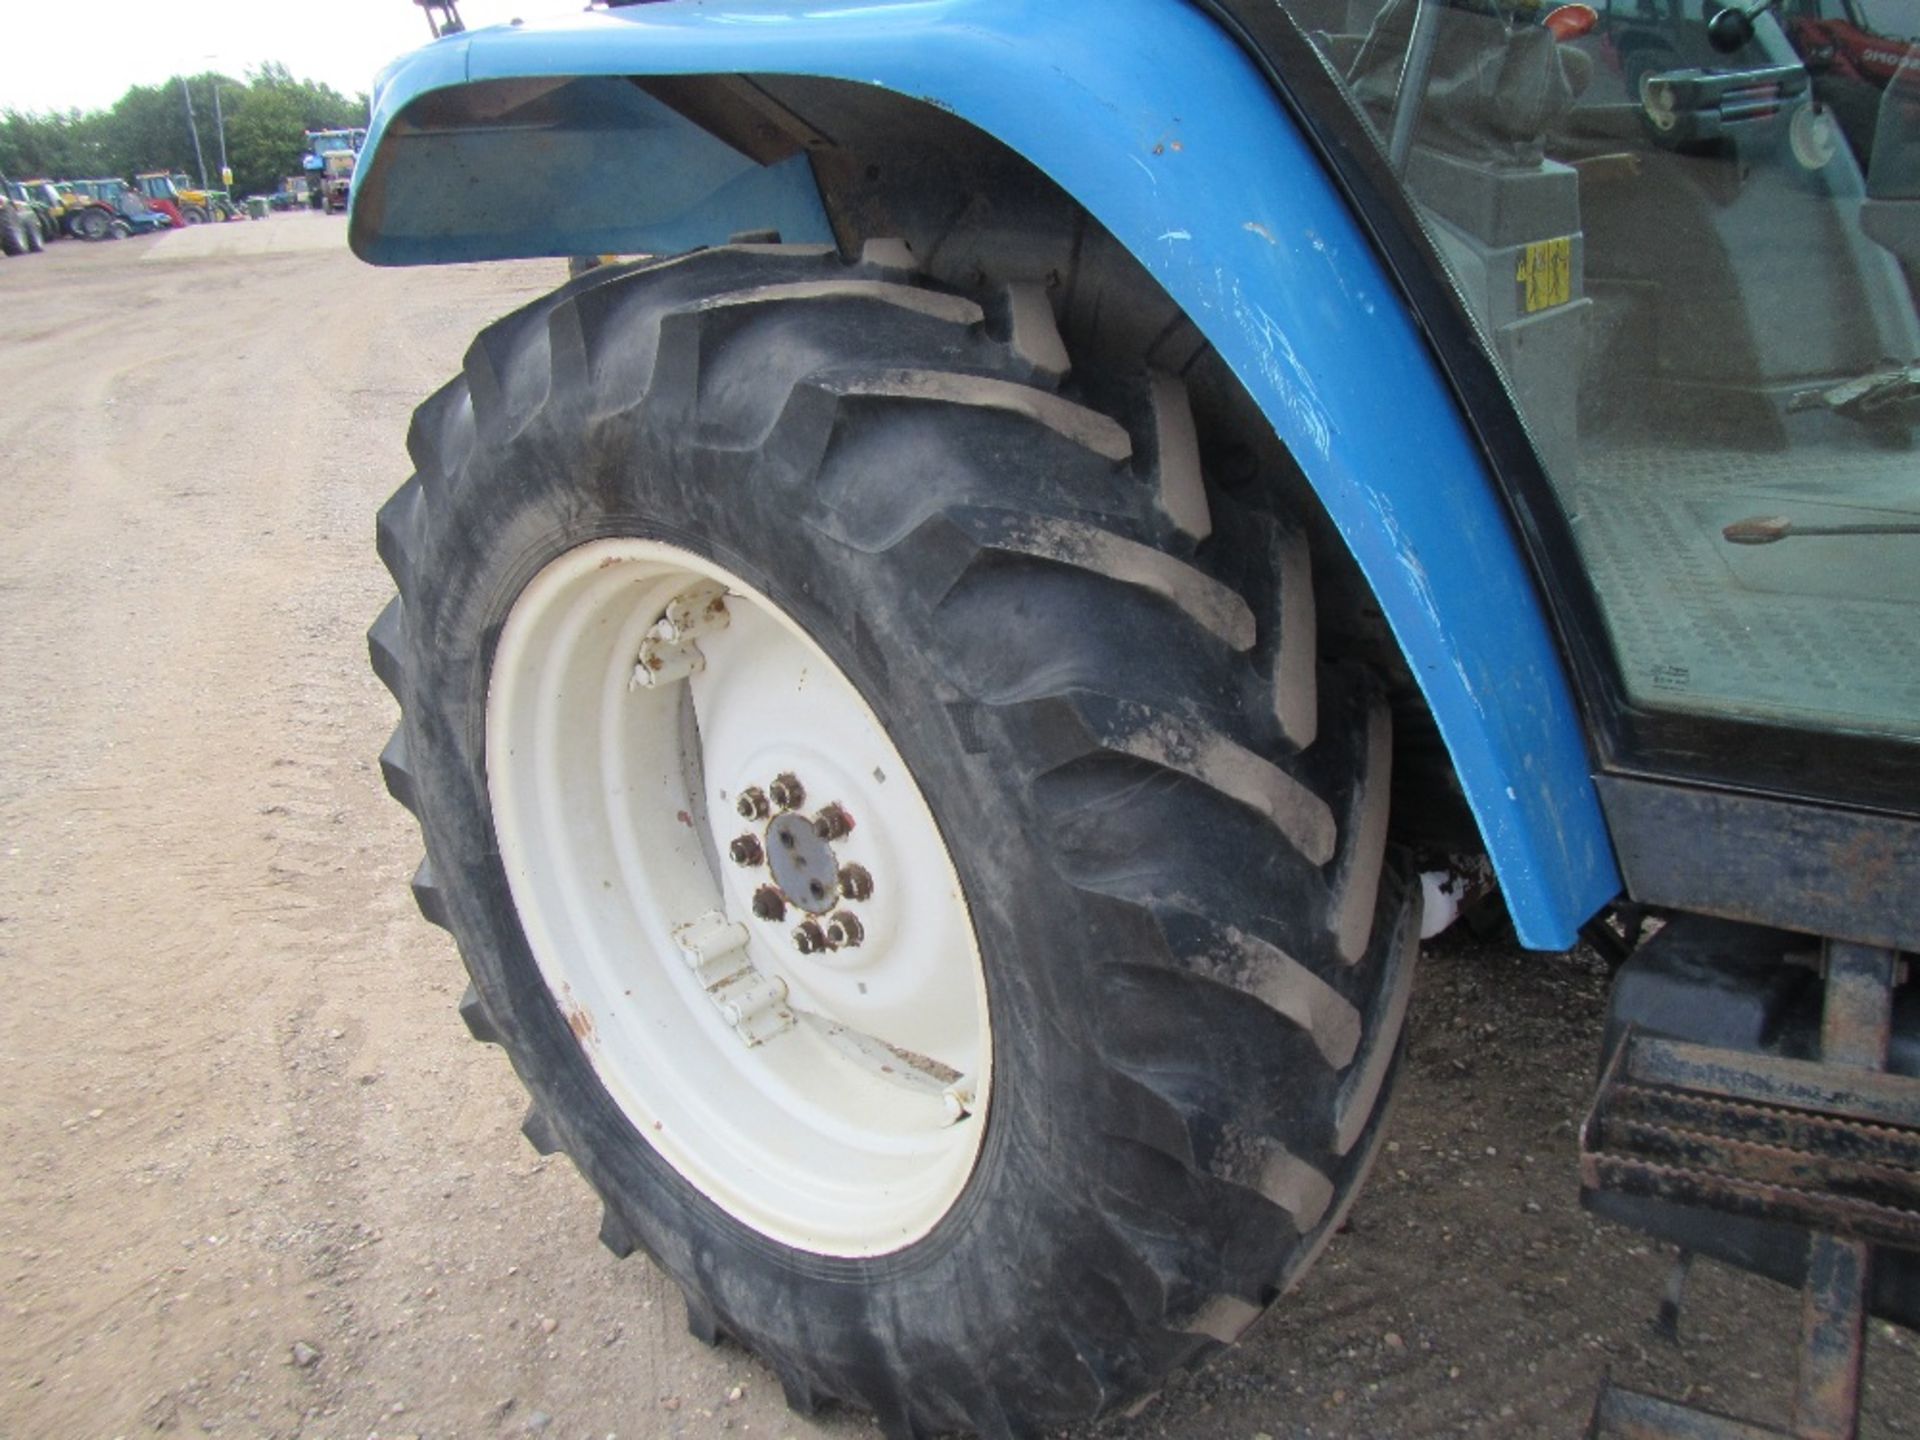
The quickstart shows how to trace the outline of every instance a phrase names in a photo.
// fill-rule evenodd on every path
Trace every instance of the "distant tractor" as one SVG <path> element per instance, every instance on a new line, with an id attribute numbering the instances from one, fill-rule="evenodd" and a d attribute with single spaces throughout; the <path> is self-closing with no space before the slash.
<path id="1" fill-rule="evenodd" d="M 61 238 L 63 234 L 60 217 L 64 197 L 44 178 L 8 182 L 6 187 L 10 199 L 31 209 L 34 215 L 40 242 L 44 243 Z"/>
<path id="2" fill-rule="evenodd" d="M 234 205 L 229 191 L 195 188 L 183 172 L 142 172 L 135 177 L 139 191 L 153 207 L 169 214 L 177 225 L 201 224 L 214 220 L 225 221 L 239 217 L 241 211 Z"/>
<path id="3" fill-rule="evenodd" d="M 0 252 L 10 257 L 39 251 L 44 248 L 44 237 L 38 215 L 30 199 L 20 186 L 0 175 Z"/>
<path id="4" fill-rule="evenodd" d="M 330 213 L 336 211 L 345 212 L 349 204 L 353 177 L 360 149 L 364 145 L 367 133 L 364 128 L 306 131 L 308 154 L 305 161 L 311 195 L 316 192 L 319 198 L 313 205 Z"/>
<path id="5" fill-rule="evenodd" d="M 172 228 L 175 223 L 171 216 L 152 205 L 139 190 L 117 177 L 64 182 L 63 188 L 74 200 L 76 207 L 67 221 L 71 232 L 90 241 Z"/>

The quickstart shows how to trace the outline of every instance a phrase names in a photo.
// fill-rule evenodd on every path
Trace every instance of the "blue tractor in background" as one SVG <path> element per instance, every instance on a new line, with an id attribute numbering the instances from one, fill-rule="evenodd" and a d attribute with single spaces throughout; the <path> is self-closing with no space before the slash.
<path id="1" fill-rule="evenodd" d="M 505 1050 L 531 1094 L 528 1139 L 567 1153 L 605 1201 L 605 1243 L 647 1253 L 684 1289 L 691 1328 L 752 1347 L 803 1411 L 829 1399 L 872 1409 L 891 1434 L 1016 1434 L 1119 1409 L 1238 1335 L 1295 1283 L 1342 1222 L 1381 1139 L 1419 942 L 1494 884 L 1523 944 L 1552 952 L 1589 938 L 1620 962 L 1581 1166 L 1597 1211 L 1807 1291 L 1795 1435 L 1852 1434 L 1865 1314 L 1920 1319 L 1920 1004 L 1902 956 L 1920 949 L 1920 312 L 1920 86 L 1904 70 L 1883 89 L 1869 164 L 1843 136 L 1765 0 L 1677 18 L 1673 44 L 1623 46 L 1618 11 L 1489 0 L 667 1 L 440 37 L 383 76 L 352 196 L 351 246 L 377 265 L 624 254 L 488 327 L 412 423 L 413 475 L 380 512 L 377 543 L 399 591 L 369 634 L 373 662 L 403 711 L 382 769 L 426 837 L 414 894 L 469 967 L 467 1025 Z M 1764 1433 L 1610 1387 L 1595 1434 Z"/>

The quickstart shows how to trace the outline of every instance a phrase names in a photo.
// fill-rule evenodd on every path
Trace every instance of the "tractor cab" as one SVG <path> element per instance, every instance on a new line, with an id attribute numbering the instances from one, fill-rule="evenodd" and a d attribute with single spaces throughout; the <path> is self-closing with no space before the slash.
<path id="1" fill-rule="evenodd" d="M 1877 91 L 1860 146 L 1816 88 L 1780 16 L 1719 10 L 1714 0 L 1622 0 L 1603 15 L 1577 4 L 1551 12 L 1410 0 L 1323 6 L 1294 7 L 1362 113 L 1517 404 L 1546 485 L 1521 503 L 1554 537 L 1545 552 L 1566 606 L 1592 609 L 1602 650 L 1590 662 L 1612 675 L 1603 750 L 1639 766 L 1874 805 L 1901 800 L 1890 771 L 1840 764 L 1841 752 L 1920 745 L 1920 482 L 1911 447 L 1920 412 L 1920 235 L 1919 68 L 1904 60 Z"/>
<path id="2" fill-rule="evenodd" d="M 154 208 L 167 215 L 172 223 L 178 226 L 189 223 L 182 205 L 182 195 L 175 176 L 167 172 L 143 172 L 135 176 L 135 183 L 139 191 Z M 206 214 L 202 210 L 200 218 L 204 219 Z"/>

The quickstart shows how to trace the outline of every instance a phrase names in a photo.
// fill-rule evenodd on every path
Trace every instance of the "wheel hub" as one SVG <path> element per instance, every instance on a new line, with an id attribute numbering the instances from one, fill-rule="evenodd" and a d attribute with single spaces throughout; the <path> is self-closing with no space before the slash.
<path id="1" fill-rule="evenodd" d="M 838 866 L 831 844 L 817 834 L 811 818 L 788 812 L 769 823 L 765 850 L 769 867 L 776 884 L 788 902 L 816 915 L 828 914 L 839 903 Z"/>
<path id="2" fill-rule="evenodd" d="M 838 666 L 768 597 L 696 553 L 650 540 L 600 540 L 575 548 L 540 571 L 515 600 L 495 654 L 487 707 L 488 788 L 508 883 L 540 976 L 590 1064 L 640 1136 L 723 1209 L 781 1242 L 833 1255 L 885 1254 L 925 1234 L 960 1195 L 983 1134 L 991 1053 L 984 980 L 966 899 L 934 816 L 879 720 Z"/>

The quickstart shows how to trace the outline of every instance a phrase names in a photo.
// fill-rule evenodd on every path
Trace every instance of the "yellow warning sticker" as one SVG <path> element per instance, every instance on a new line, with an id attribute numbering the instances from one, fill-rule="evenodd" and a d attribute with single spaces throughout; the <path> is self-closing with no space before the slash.
<path id="1" fill-rule="evenodd" d="M 1527 244 L 1521 254 L 1517 274 L 1520 290 L 1521 307 L 1524 313 L 1530 314 L 1569 302 L 1572 297 L 1571 236 Z"/>

